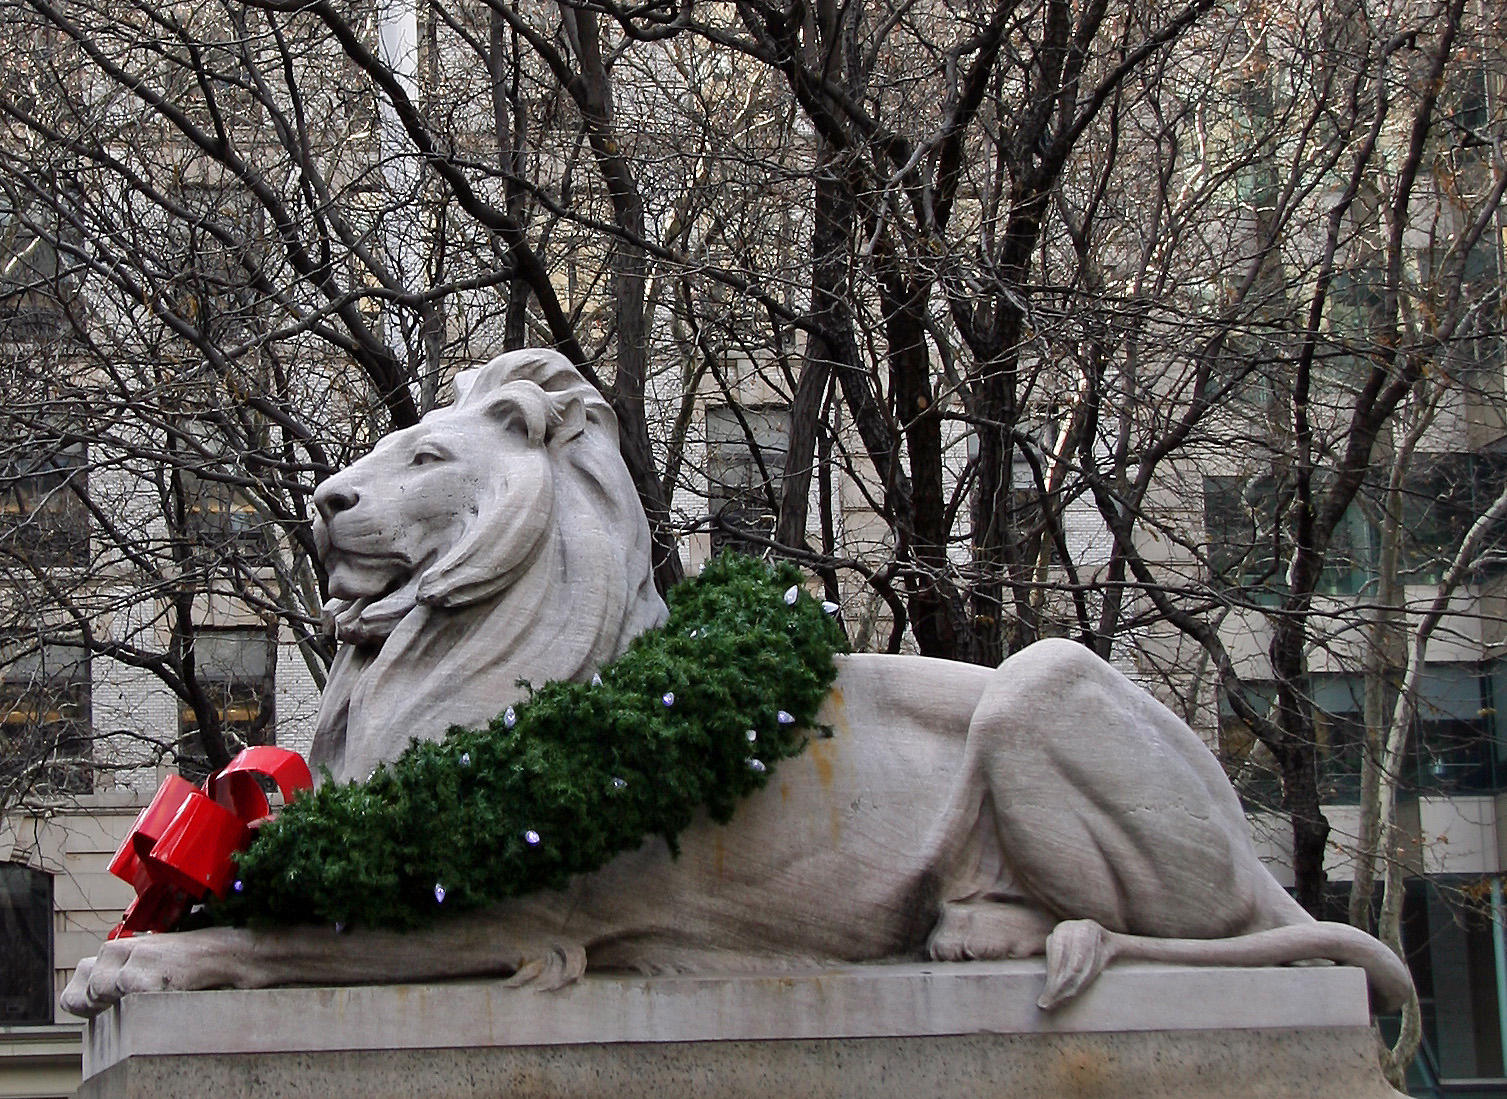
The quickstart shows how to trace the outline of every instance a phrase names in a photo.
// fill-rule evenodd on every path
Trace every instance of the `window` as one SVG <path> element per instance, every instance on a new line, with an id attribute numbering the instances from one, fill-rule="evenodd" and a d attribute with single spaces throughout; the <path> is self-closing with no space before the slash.
<path id="1" fill-rule="evenodd" d="M 1284 526 L 1280 521 L 1282 505 L 1274 478 L 1252 479 L 1230 476 L 1204 478 L 1204 519 L 1207 536 L 1206 559 L 1212 583 L 1221 588 L 1261 588 L 1277 591 L 1282 585 L 1289 544 Z"/>
<path id="2" fill-rule="evenodd" d="M 1364 706 L 1364 681 L 1361 676 L 1344 674 L 1316 674 L 1310 677 L 1315 737 L 1318 747 L 1320 797 L 1325 801 L 1352 802 L 1358 800 L 1365 742 Z"/>
<path id="3" fill-rule="evenodd" d="M 1499 1024 L 1497 985 L 1499 975 L 1493 939 L 1504 913 L 1499 899 L 1482 879 L 1432 875 L 1425 879 L 1415 878 L 1405 881 L 1401 927 L 1404 956 L 1417 989 L 1423 1034 L 1421 1048 L 1407 1075 L 1408 1095 L 1500 1096 L 1504 1094 L 1503 1030 Z M 1330 883 L 1319 918 L 1339 922 L 1348 922 L 1349 883 Z M 1377 1019 L 1382 1037 L 1390 1044 L 1396 1040 L 1398 1019 L 1393 1015 Z M 1379 884 L 1373 898 L 1373 912 L 1382 900 Z"/>
<path id="4" fill-rule="evenodd" d="M 713 552 L 726 548 L 741 549 L 758 554 L 765 547 L 739 535 L 746 531 L 766 538 L 773 537 L 780 489 L 788 445 L 789 413 L 782 405 L 744 408 L 731 405 L 709 406 L 706 411 L 709 510 L 716 523 L 711 534 Z"/>
<path id="5" fill-rule="evenodd" d="M 1415 723 L 1409 739 L 1409 757 L 1403 780 L 1405 792 L 1461 794 L 1491 792 L 1507 788 L 1507 753 L 1502 750 L 1507 730 L 1507 713 L 1498 719 L 1493 701 L 1507 686 L 1507 661 L 1487 665 L 1440 663 L 1426 665 L 1418 681 Z M 1327 802 L 1351 802 L 1358 797 L 1364 739 L 1365 680 L 1359 673 L 1314 673 L 1309 680 L 1320 775 L 1320 797 Z M 1277 804 L 1280 788 L 1278 777 L 1256 745 L 1253 737 L 1221 693 L 1220 706 L 1221 754 L 1241 796 L 1256 804 Z M 1276 696 L 1274 686 L 1258 683 L 1251 688 L 1260 708 Z"/>
<path id="6" fill-rule="evenodd" d="M 0 787 L 19 793 L 70 794 L 91 792 L 93 786 L 90 687 L 90 667 L 86 651 L 76 646 L 46 642 L 38 644 L 11 643 L 0 648 L 0 711 L 4 728 L 0 735 Z"/>
<path id="7" fill-rule="evenodd" d="M 1351 405 L 1373 366 L 1370 355 L 1375 346 L 1378 329 L 1384 318 L 1383 288 L 1386 270 L 1376 262 L 1361 258 L 1348 267 L 1340 267 L 1333 272 L 1326 301 L 1324 320 L 1330 340 L 1319 347 L 1314 365 L 1310 402 L 1319 407 L 1328 406 L 1341 413 Z"/>
<path id="8" fill-rule="evenodd" d="M 1494 947 L 1494 922 L 1504 915 L 1489 897 L 1481 897 L 1483 881 L 1436 879 L 1409 881 L 1405 895 L 1403 935 L 1407 958 L 1419 996 L 1423 1039 L 1418 1066 L 1435 1080 L 1470 1081 L 1482 1090 L 1460 1090 L 1457 1094 L 1501 1094 L 1500 1083 L 1504 1076 L 1504 1053 L 1497 998 L 1498 964 Z M 1430 1094 L 1425 1089 L 1412 1094 Z"/>
<path id="9" fill-rule="evenodd" d="M 1011 445 L 1011 480 L 1010 503 L 1012 514 L 1011 521 L 1019 539 L 1025 540 L 1039 534 L 1046 528 L 1047 508 L 1037 481 L 1036 470 L 1025 452 L 1028 447 L 1037 467 L 1047 474 L 1051 456 L 1056 450 L 1059 428 L 1055 420 L 1048 420 L 1031 433 L 1031 442 L 1017 441 Z M 970 440 L 969 458 L 977 455 L 977 439 L 974 435 Z"/>
<path id="10" fill-rule="evenodd" d="M 1317 673 L 1310 677 L 1310 697 L 1319 769 L 1320 798 L 1327 802 L 1353 801 L 1358 797 L 1364 739 L 1364 686 L 1360 676 Z M 1281 804 L 1281 778 L 1270 755 L 1261 748 L 1251 730 L 1238 718 L 1223 691 L 1220 695 L 1220 755 L 1235 788 L 1247 804 L 1268 809 Z M 1276 698 L 1275 685 L 1263 683 L 1250 685 L 1249 690 L 1259 712 L 1269 710 Z"/>
<path id="11" fill-rule="evenodd" d="M 1417 456 L 1407 472 L 1402 489 L 1399 570 L 1406 583 L 1434 584 L 1442 577 L 1470 526 L 1489 506 L 1507 479 L 1507 461 L 1498 456 L 1451 453 Z M 1292 547 L 1284 526 L 1289 497 L 1279 492 L 1275 478 L 1208 477 L 1204 482 L 1204 505 L 1208 563 L 1214 583 L 1227 588 L 1258 588 L 1280 591 Z M 1382 512 L 1378 485 L 1366 484 L 1342 517 L 1333 535 L 1317 589 L 1321 594 L 1360 594 L 1376 579 Z M 1491 534 L 1482 552 L 1483 569 L 1500 569 L 1507 557 L 1507 523 Z"/>
<path id="12" fill-rule="evenodd" d="M 81 443 L 48 448 L 32 447 L 15 449 L 0 457 L 0 554 L 17 558 L 35 568 L 79 567 L 87 562 L 89 514 L 84 501 L 87 488 L 86 453 Z"/>
<path id="13" fill-rule="evenodd" d="M 34 198 L 10 204 L 0 195 L 0 340 L 31 342 L 57 336 L 61 330 L 65 314 L 64 305 L 76 290 L 76 280 L 67 274 L 58 249 L 58 232 L 63 220 L 49 200 Z M 60 200 L 67 192 L 60 189 L 56 196 Z"/>
<path id="14" fill-rule="evenodd" d="M 1449 793 L 1488 792 L 1501 789 L 1507 776 L 1500 753 L 1492 703 L 1495 681 L 1502 676 L 1491 667 L 1466 664 L 1427 664 L 1419 680 L 1417 718 L 1413 740 L 1418 786 L 1424 790 Z"/>
<path id="15" fill-rule="evenodd" d="M 1222 476 L 1204 478 L 1205 558 L 1213 585 L 1226 589 L 1247 589 L 1247 596 L 1263 602 L 1275 599 L 1284 589 L 1292 544 L 1286 527 L 1292 492 L 1281 489 L 1275 477 L 1247 478 Z M 1377 527 L 1365 500 L 1358 497 L 1347 509 L 1334 529 L 1315 590 L 1321 594 L 1354 595 L 1364 591 L 1376 575 Z"/>
<path id="16" fill-rule="evenodd" d="M 227 348 L 248 339 L 256 295 L 249 284 L 248 265 L 255 265 L 255 249 L 260 227 L 260 209 L 251 198 L 235 186 L 185 185 L 179 198 L 192 215 L 192 219 L 175 222 L 170 229 L 170 243 L 180 255 L 173 300 L 180 314 L 192 322 L 210 342 Z"/>
<path id="17" fill-rule="evenodd" d="M 1474 520 L 1487 510 L 1507 478 L 1507 465 L 1501 457 L 1452 453 L 1420 458 L 1405 481 L 1402 499 L 1402 540 L 1398 565 L 1408 583 L 1436 584 L 1442 578 Z M 1507 524 L 1499 524 L 1488 536 L 1482 555 L 1484 569 L 1500 569 L 1504 561 Z"/>
<path id="18" fill-rule="evenodd" d="M 1254 809 L 1274 808 L 1281 805 L 1281 782 L 1274 760 L 1257 739 L 1248 725 L 1237 716 L 1222 688 L 1219 693 L 1219 759 L 1243 804 Z M 1269 710 L 1273 692 L 1270 687 L 1255 684 L 1249 691 L 1255 708 L 1262 714 Z"/>
<path id="19" fill-rule="evenodd" d="M 1377 574 L 1378 542 L 1378 529 L 1362 500 L 1356 499 L 1346 510 L 1335 527 L 1316 589 L 1320 594 L 1353 595 L 1362 593 L 1374 580 Z"/>
<path id="20" fill-rule="evenodd" d="M 52 1023 L 52 881 L 48 874 L 17 863 L 0 863 L 0 1025 L 45 1025 Z"/>
<path id="21" fill-rule="evenodd" d="M 185 533 L 193 542 L 209 550 L 225 553 L 259 554 L 264 548 L 260 518 L 256 508 L 248 496 L 234 485 L 200 476 L 192 470 L 185 469 L 181 475 L 186 502 Z"/>
<path id="22" fill-rule="evenodd" d="M 214 708 L 231 747 L 272 743 L 276 638 L 263 629 L 202 630 L 194 639 L 196 678 Z M 208 775 L 208 755 L 199 736 L 199 720 L 194 708 L 184 701 L 180 704 L 179 770 L 184 776 L 197 781 Z"/>

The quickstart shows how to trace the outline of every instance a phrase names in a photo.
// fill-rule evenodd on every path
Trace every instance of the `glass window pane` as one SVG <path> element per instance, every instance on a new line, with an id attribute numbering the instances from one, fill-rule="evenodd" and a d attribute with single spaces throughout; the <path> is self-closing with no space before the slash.
<path id="1" fill-rule="evenodd" d="M 220 680 L 258 680 L 270 674 L 272 641 L 264 630 L 204 630 L 195 637 L 194 648 L 196 663 L 201 678 Z"/>
<path id="2" fill-rule="evenodd" d="M 712 549 L 740 548 L 759 553 L 760 546 L 737 537 L 736 530 L 755 532 L 768 538 L 774 532 L 775 510 L 788 447 L 789 415 L 784 407 L 733 408 L 733 406 L 708 406 L 706 414 L 709 509 L 720 524 L 712 530 Z"/>
<path id="3" fill-rule="evenodd" d="M 1429 665 L 1420 676 L 1416 735 L 1420 785 L 1427 789 L 1461 792 L 1495 789 L 1495 754 L 1488 703 L 1490 684 L 1484 681 L 1488 675 L 1475 665 L 1455 664 Z"/>
<path id="4" fill-rule="evenodd" d="M 53 448 L 13 450 L 0 457 L 0 548 L 40 567 L 77 567 L 87 563 L 89 514 L 83 498 L 87 491 L 86 455 L 82 445 L 74 444 Z"/>
<path id="5" fill-rule="evenodd" d="M 13 641 L 0 645 L 0 784 L 11 797 L 37 794 L 86 793 L 93 789 L 91 688 L 88 656 L 80 647 L 61 643 L 32 644 Z"/>
<path id="6" fill-rule="evenodd" d="M 31 1025 L 52 1023 L 52 881 L 46 873 L 15 863 L 0 863 L 0 1025 Z"/>
<path id="7" fill-rule="evenodd" d="M 225 749 L 233 752 L 241 745 L 274 744 L 275 638 L 263 629 L 201 631 L 195 638 L 196 679 L 214 711 L 226 740 Z M 180 704 L 177 755 L 179 770 L 186 777 L 198 782 L 209 774 L 209 756 L 199 732 L 199 714 L 186 702 Z"/>
<path id="8" fill-rule="evenodd" d="M 185 469 L 181 473 L 186 505 L 184 534 L 201 547 L 224 553 L 239 553 L 253 556 L 265 550 L 262 519 L 251 499 L 235 485 L 208 477 L 202 477 L 193 470 Z"/>
<path id="9" fill-rule="evenodd" d="M 1487 1079 L 1503 1077 L 1503 1053 L 1496 998 L 1496 972 L 1490 914 L 1481 905 L 1466 901 L 1459 891 L 1433 882 L 1426 884 L 1427 941 L 1421 949 L 1427 956 L 1427 982 L 1419 981 L 1426 1049 L 1434 1058 L 1440 1079 Z M 1414 951 L 1410 949 L 1410 961 L 1418 975 Z"/>

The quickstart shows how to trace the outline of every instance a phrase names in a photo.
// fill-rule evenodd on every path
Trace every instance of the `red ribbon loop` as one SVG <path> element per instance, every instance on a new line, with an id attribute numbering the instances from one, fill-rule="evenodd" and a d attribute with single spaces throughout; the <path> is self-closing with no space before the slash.
<path id="1" fill-rule="evenodd" d="M 234 854 L 250 845 L 252 824 L 270 816 L 270 805 L 257 780 L 258 775 L 272 779 L 286 803 L 314 784 L 308 766 L 297 753 L 265 745 L 244 749 L 224 768 L 210 776 L 202 790 L 176 775 L 167 779 L 137 820 L 109 865 L 109 871 L 135 888 L 137 896 L 108 938 L 126 937 L 141 932 L 170 930 L 190 904 L 212 894 L 222 898 L 234 880 Z"/>

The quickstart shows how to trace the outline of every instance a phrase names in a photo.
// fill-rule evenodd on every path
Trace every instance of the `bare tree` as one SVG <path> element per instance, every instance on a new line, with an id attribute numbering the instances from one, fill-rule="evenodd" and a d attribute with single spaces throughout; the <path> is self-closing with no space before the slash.
<path id="1" fill-rule="evenodd" d="M 373 11 L 334 0 L 225 0 L 191 9 L 150 1 L 0 0 L 11 58 L 0 84 L 8 467 L 19 531 L 7 541 L 9 634 L 38 656 L 61 644 L 149 676 L 176 698 L 207 762 L 256 729 L 235 723 L 213 673 L 227 620 L 297 645 L 313 683 L 330 657 L 318 628 L 323 582 L 310 542 L 308 498 L 322 476 L 436 404 L 456 366 L 529 341 L 559 346 L 613 402 L 628 463 L 655 533 L 659 582 L 674 582 L 687 536 L 711 531 L 806 563 L 876 644 L 990 663 L 1042 636 L 1062 633 L 1156 673 L 1198 721 L 1210 686 L 1278 771 L 1302 901 L 1320 905 L 1327 832 L 1311 660 L 1357 630 L 1371 630 L 1374 683 L 1400 677 L 1406 566 L 1378 563 L 1383 588 L 1336 591 L 1335 576 L 1355 565 L 1355 515 L 1369 511 L 1406 558 L 1402 496 L 1447 413 L 1484 387 L 1461 380 L 1463 356 L 1502 334 L 1479 289 L 1501 275 L 1480 265 L 1499 237 L 1503 118 L 1464 103 L 1501 33 L 1463 5 L 1080 4 L 646 3 L 418 3 Z M 88 526 L 65 567 L 27 541 L 51 508 Z M 1395 688 L 1378 686 L 1367 709 L 1373 790 Z M 737 450 L 737 494 L 721 483 L 714 443 Z M 1239 628 L 1260 634 L 1256 655 L 1231 640 Z"/>

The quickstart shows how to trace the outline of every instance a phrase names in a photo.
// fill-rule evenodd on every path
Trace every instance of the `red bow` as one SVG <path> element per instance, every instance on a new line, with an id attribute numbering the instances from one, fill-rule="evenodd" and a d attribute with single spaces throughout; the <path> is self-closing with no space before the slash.
<path id="1" fill-rule="evenodd" d="M 127 937 L 140 932 L 170 930 L 190 905 L 211 893 L 222 898 L 234 879 L 234 854 L 250 845 L 253 824 L 271 815 L 269 803 L 254 775 L 265 775 L 276 784 L 285 802 L 314 785 L 307 763 L 296 753 L 266 745 L 243 750 L 225 767 L 208 778 L 202 791 L 177 775 L 169 778 L 139 816 L 109 865 L 110 873 L 132 885 L 138 895 L 108 938 Z"/>

